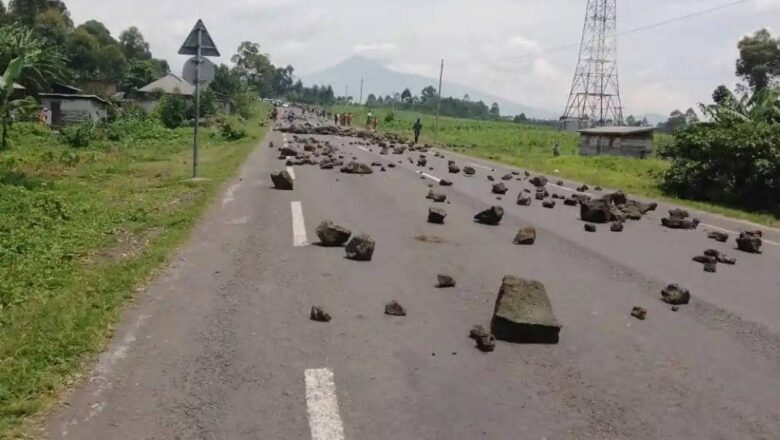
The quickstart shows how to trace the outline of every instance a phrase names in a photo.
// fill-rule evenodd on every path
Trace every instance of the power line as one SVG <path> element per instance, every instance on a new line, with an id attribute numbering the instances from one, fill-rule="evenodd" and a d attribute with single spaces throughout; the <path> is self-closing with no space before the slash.
<path id="1" fill-rule="evenodd" d="M 650 29 L 704 15 L 722 10 L 752 1 L 753 0 L 738 0 L 733 2 L 703 10 L 698 11 L 661 21 L 641 26 L 616 33 L 618 37 Z M 538 52 L 531 52 L 517 56 L 485 60 L 483 62 L 510 61 L 528 58 L 579 47 L 581 43 L 575 43 L 564 45 L 551 47 L 545 50 Z"/>

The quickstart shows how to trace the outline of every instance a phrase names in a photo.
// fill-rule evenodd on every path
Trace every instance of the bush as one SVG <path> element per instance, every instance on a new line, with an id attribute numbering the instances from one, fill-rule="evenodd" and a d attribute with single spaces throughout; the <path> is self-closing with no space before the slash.
<path id="1" fill-rule="evenodd" d="M 714 202 L 721 202 L 753 210 L 759 209 L 780 212 L 780 125 L 748 120 L 731 124 L 698 124 L 685 127 L 676 132 L 672 143 L 663 147 L 660 154 L 673 160 L 671 168 L 664 174 L 663 188 L 681 197 Z"/>
<path id="2" fill-rule="evenodd" d="M 226 116 L 220 123 L 220 133 L 223 138 L 227 140 L 236 140 L 244 138 L 247 134 L 245 122 L 241 118 L 234 116 Z"/>
<path id="3" fill-rule="evenodd" d="M 183 125 L 188 116 L 189 104 L 187 100 L 180 95 L 163 95 L 160 99 L 155 112 L 162 123 L 168 128 L 177 128 Z"/>
<path id="4" fill-rule="evenodd" d="M 395 116 L 393 112 L 390 112 L 385 116 L 384 121 L 386 123 L 390 123 L 394 121 L 395 120 Z"/>
<path id="5" fill-rule="evenodd" d="M 245 92 L 236 95 L 232 98 L 236 111 L 239 115 L 245 119 L 250 119 L 253 115 L 254 111 L 253 110 L 254 104 L 257 100 L 257 95 L 253 93 L 249 92 Z"/>
<path id="6" fill-rule="evenodd" d="M 60 135 L 63 141 L 68 145 L 74 148 L 85 148 L 89 146 L 95 133 L 96 125 L 92 120 L 83 120 L 80 124 L 73 126 L 63 128 L 60 132 Z"/>

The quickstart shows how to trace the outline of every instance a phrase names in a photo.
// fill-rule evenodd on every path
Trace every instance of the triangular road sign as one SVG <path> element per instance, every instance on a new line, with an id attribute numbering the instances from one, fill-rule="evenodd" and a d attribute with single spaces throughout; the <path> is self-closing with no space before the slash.
<path id="1" fill-rule="evenodd" d="M 220 54 L 214 43 L 203 22 L 199 19 L 181 47 L 178 53 L 184 55 L 197 55 L 198 49 L 198 34 L 200 31 L 201 37 L 201 56 L 220 56 Z"/>

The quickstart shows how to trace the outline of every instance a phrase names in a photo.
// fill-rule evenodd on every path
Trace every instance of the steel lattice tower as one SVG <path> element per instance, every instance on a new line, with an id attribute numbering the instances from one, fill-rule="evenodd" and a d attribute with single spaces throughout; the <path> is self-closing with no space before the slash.
<path id="1" fill-rule="evenodd" d="M 581 128 L 606 125 L 609 121 L 616 125 L 623 125 L 622 105 L 620 96 L 617 60 L 616 0 L 587 0 L 586 13 L 579 56 L 566 109 L 561 121 L 563 125 L 574 123 Z"/>

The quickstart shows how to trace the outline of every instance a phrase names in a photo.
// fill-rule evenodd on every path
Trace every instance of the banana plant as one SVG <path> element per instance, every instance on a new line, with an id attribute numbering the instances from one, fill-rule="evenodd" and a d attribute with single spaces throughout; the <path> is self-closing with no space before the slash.
<path id="1" fill-rule="evenodd" d="M 11 101 L 11 95 L 13 94 L 15 82 L 21 74 L 24 64 L 24 57 L 16 57 L 10 61 L 5 71 L 0 79 L 0 118 L 2 118 L 2 135 L 0 139 L 0 149 L 8 149 L 8 141 L 7 137 L 8 127 L 10 121 L 12 108 L 18 106 L 20 100 Z"/>

